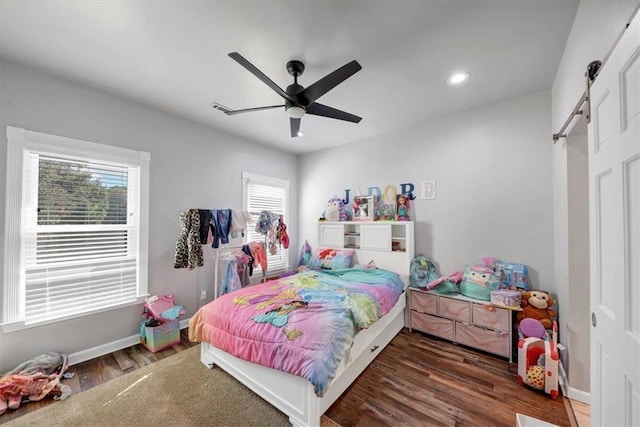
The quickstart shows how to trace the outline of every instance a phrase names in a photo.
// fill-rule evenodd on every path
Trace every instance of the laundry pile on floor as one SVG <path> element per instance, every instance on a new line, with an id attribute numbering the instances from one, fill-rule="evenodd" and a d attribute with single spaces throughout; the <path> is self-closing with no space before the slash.
<path id="1" fill-rule="evenodd" d="M 63 377 L 68 366 L 68 355 L 48 351 L 22 363 L 12 370 L 0 377 L 0 415 L 5 413 L 9 409 L 17 409 L 24 403 L 40 400 L 50 394 L 56 400 L 63 400 L 71 394 L 71 388 L 67 385 L 61 384 L 60 381 Z"/>

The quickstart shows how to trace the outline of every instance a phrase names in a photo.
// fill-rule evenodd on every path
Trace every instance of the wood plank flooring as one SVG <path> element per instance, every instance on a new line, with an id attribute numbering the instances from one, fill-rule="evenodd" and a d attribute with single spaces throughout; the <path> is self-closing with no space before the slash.
<path id="1" fill-rule="evenodd" d="M 570 407 L 560 396 L 556 402 L 543 393 L 520 386 L 516 380 L 516 365 L 501 359 L 419 333 L 404 329 L 326 413 L 324 420 L 343 426 L 514 426 L 517 412 L 562 426 L 576 426 Z M 69 367 L 69 372 L 75 372 L 74 378 L 66 381 L 75 394 L 177 353 L 196 344 L 189 342 L 186 329 L 181 331 L 181 343 L 155 354 L 138 345 Z M 47 397 L 41 401 L 25 404 L 0 416 L 0 424 L 55 402 Z"/>
<path id="2" fill-rule="evenodd" d="M 574 400 L 570 400 L 570 403 L 577 422 L 578 427 L 589 427 L 590 423 L 590 405 Z"/>
<path id="3" fill-rule="evenodd" d="M 421 333 L 404 329 L 326 413 L 329 418 L 343 426 L 515 426 L 517 412 L 561 426 L 572 426 L 572 422 L 562 397 L 555 401 L 548 395 L 519 385 L 517 381 L 517 365 L 495 357 L 477 352 Z"/>

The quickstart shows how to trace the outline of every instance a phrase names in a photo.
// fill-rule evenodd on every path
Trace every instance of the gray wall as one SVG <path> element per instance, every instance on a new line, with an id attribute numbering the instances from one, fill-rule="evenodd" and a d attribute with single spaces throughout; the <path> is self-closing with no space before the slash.
<path id="1" fill-rule="evenodd" d="M 204 302 L 199 300 L 200 289 L 207 289 L 212 296 L 213 263 L 205 261 L 205 266 L 192 271 L 173 269 L 173 258 L 176 239 L 180 233 L 179 213 L 189 208 L 242 208 L 242 171 L 290 180 L 290 207 L 289 230 L 297 230 L 297 156 L 244 141 L 191 122 L 19 65 L 2 61 L 0 65 L 0 106 L 1 110 L 0 165 L 0 236 L 4 236 L 6 163 L 6 125 L 99 143 L 147 151 L 151 153 L 149 239 L 149 294 L 175 294 L 177 302 L 186 307 L 188 317 Z M 136 306 L 6 334 L 0 330 L 0 372 L 6 372 L 22 361 L 44 351 L 77 352 L 129 337 L 139 332 L 141 306 Z M 298 247 L 296 232 L 291 232 L 291 248 Z M 294 263 L 297 251 L 291 250 Z M 0 262 L 0 278 L 3 266 Z"/>
<path id="2" fill-rule="evenodd" d="M 414 200 L 412 208 L 416 222 L 416 253 L 425 253 L 434 259 L 443 273 L 450 273 L 477 262 L 485 255 L 529 265 L 533 286 L 556 292 L 553 277 L 553 242 L 551 170 L 549 92 L 542 92 L 514 100 L 425 122 L 410 129 L 337 148 L 300 156 L 300 183 L 300 239 L 307 239 L 315 248 L 317 219 L 323 211 L 327 200 L 335 194 L 343 196 L 345 187 L 366 193 L 366 188 L 372 186 L 383 188 L 389 184 L 414 183 L 430 180 L 437 181 L 436 200 Z"/>
<path id="3" fill-rule="evenodd" d="M 563 289 L 560 304 L 561 313 L 566 312 L 564 303 L 579 301 L 578 306 L 570 306 L 571 316 L 565 315 L 559 318 L 560 342 L 568 348 L 567 368 L 569 397 L 588 403 L 590 398 L 589 321 L 589 290 L 579 283 L 580 276 L 574 266 L 570 275 L 570 264 L 585 256 L 585 241 L 570 235 L 572 229 L 580 229 L 580 214 L 570 210 L 569 190 L 579 195 L 578 181 L 570 181 L 569 163 L 580 162 L 577 150 L 572 151 L 575 159 L 571 160 L 570 145 L 586 144 L 586 139 L 573 134 L 573 142 L 562 139 L 556 144 L 547 143 L 552 149 L 553 189 L 554 248 L 555 260 L 554 280 L 556 288 Z M 553 132 L 558 132 L 584 91 L 584 75 L 587 66 L 592 60 L 602 59 L 608 54 L 640 0 L 581 0 L 551 92 L 551 113 Z M 588 217 L 588 212 L 584 212 L 582 218 Z M 588 263 L 584 269 L 588 276 Z M 568 130 L 573 131 L 573 123 Z M 579 134 L 585 131 L 575 131 Z"/>
<path id="4" fill-rule="evenodd" d="M 589 224 L 588 158 L 588 144 L 586 132 L 586 120 L 582 119 L 580 124 L 575 127 L 566 141 L 567 155 L 567 181 L 568 241 L 568 270 L 567 293 L 566 298 L 571 302 L 566 306 L 560 327 L 563 332 L 561 341 L 570 351 L 564 365 L 569 375 L 575 371 L 579 373 L 584 371 L 585 375 L 570 375 L 570 387 L 580 390 L 590 390 L 590 339 L 589 335 L 590 325 L 590 283 Z"/>

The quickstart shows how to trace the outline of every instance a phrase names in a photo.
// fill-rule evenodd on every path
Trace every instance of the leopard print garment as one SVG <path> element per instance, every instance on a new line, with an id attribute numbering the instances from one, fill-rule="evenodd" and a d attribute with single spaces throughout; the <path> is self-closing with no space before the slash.
<path id="1" fill-rule="evenodd" d="M 188 252 L 188 261 L 187 266 L 188 270 L 192 270 L 197 266 L 204 266 L 203 257 L 203 251 L 200 239 L 200 214 L 198 209 L 191 209 L 187 211 L 190 221 L 188 232 L 187 244 Z"/>
<path id="2" fill-rule="evenodd" d="M 181 233 L 177 241 L 175 251 L 174 268 L 186 268 L 191 270 L 198 266 L 203 266 L 203 252 L 200 240 L 199 232 L 200 226 L 200 217 L 198 209 L 191 209 L 180 214 Z"/>
<path id="3" fill-rule="evenodd" d="M 181 234 L 180 234 L 176 243 L 174 264 L 174 268 L 187 268 L 188 264 L 188 248 L 187 244 L 188 236 L 189 225 L 190 221 L 187 212 L 182 212 L 180 216 Z"/>

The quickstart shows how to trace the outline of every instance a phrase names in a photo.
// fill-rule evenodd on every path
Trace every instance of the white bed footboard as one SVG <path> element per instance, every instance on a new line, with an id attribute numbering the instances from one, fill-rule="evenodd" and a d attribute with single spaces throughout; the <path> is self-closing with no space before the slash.
<path id="1" fill-rule="evenodd" d="M 303 378 L 239 359 L 205 342 L 201 343 L 201 362 L 212 369 L 216 364 L 272 405 L 287 415 L 294 426 L 319 426 L 321 416 L 339 397 L 404 326 L 404 311 L 406 304 L 406 295 L 404 292 L 393 309 L 369 328 L 358 333 L 351 348 L 339 367 L 336 375 L 322 398 L 315 395 L 312 384 Z"/>

